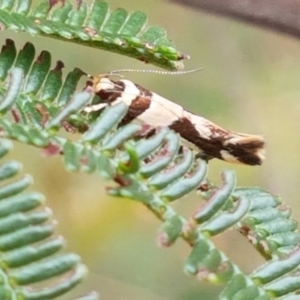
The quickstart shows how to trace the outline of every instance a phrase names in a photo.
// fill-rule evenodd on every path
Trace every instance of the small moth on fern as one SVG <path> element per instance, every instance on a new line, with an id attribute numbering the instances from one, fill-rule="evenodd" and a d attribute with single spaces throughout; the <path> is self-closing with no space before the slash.
<path id="1" fill-rule="evenodd" d="M 178 133 L 186 145 L 190 148 L 198 152 L 198 156 L 206 160 L 216 158 L 232 163 L 240 163 L 248 165 L 261 165 L 265 157 L 264 140 L 261 136 L 235 132 L 225 129 L 202 117 L 187 111 L 181 106 L 126 79 L 114 80 L 109 78 L 113 76 L 123 77 L 117 73 L 134 71 L 167 74 L 184 74 L 194 72 L 200 70 L 169 72 L 149 70 L 138 70 L 124 69 L 92 77 L 91 75 L 93 91 L 99 96 L 103 102 L 98 104 L 88 106 L 83 110 L 88 113 L 97 111 L 101 112 L 107 105 L 115 105 L 121 102 L 125 103 L 128 107 L 128 111 L 121 122 L 121 126 L 125 125 L 131 122 L 136 122 L 150 126 L 153 128 L 164 127 L 168 127 Z"/>

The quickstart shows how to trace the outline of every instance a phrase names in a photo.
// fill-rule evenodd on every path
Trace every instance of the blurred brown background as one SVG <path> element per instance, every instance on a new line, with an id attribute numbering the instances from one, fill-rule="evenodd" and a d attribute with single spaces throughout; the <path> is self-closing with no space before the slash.
<path id="1" fill-rule="evenodd" d="M 214 160 L 210 163 L 209 178 L 220 184 L 220 172 L 226 168 L 235 169 L 239 185 L 259 186 L 282 196 L 287 204 L 292 207 L 295 220 L 300 218 L 298 193 L 300 168 L 299 152 L 300 148 L 299 123 L 300 103 L 300 42 L 294 39 L 233 21 L 205 14 L 173 4 L 156 0 L 150 1 L 126 0 L 109 0 L 112 9 L 122 7 L 128 10 L 142 10 L 148 14 L 150 24 L 167 28 L 170 37 L 181 51 L 192 56 L 186 63 L 186 69 L 205 67 L 202 72 L 180 76 L 127 74 L 127 78 L 178 103 L 226 128 L 242 132 L 262 134 L 267 142 L 267 159 L 262 167 L 237 166 Z M 216 299 L 220 288 L 199 282 L 194 278 L 186 276 L 182 270 L 183 262 L 190 250 L 181 240 L 169 249 L 157 248 L 155 241 L 160 222 L 140 204 L 124 199 L 115 199 L 106 195 L 104 187 L 109 184 L 96 175 L 70 173 L 65 170 L 60 157 L 42 158 L 40 150 L 16 144 L 13 156 L 24 163 L 24 172 L 31 173 L 35 180 L 34 189 L 44 193 L 48 200 L 47 204 L 53 209 L 55 218 L 59 221 L 58 230 L 68 241 L 67 249 L 80 254 L 90 270 L 90 275 L 74 294 L 97 290 L 103 299 L 116 300 L 187 300 Z M 65 72 L 78 67 L 93 75 L 111 70 L 125 68 L 154 68 L 126 57 L 57 40 L 6 31 L 1 32 L 2 42 L 8 37 L 13 39 L 20 48 L 29 40 L 37 47 L 37 53 L 45 49 L 51 52 L 54 62 L 59 59 L 66 64 Z M 214 240 L 223 251 L 248 272 L 263 262 L 257 253 L 247 246 L 247 242 L 237 233 L 229 232 Z M 175 209 L 187 217 L 201 204 L 200 199 L 193 193 L 188 197 L 184 198 L 174 205 Z"/>

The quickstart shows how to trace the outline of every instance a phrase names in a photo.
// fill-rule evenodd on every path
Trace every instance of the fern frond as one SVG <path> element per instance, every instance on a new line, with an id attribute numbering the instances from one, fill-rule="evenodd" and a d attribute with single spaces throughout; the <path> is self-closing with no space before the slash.
<path id="1" fill-rule="evenodd" d="M 279 258 L 283 257 L 293 251 L 300 241 L 300 237 L 297 231 L 298 224 L 296 220 L 291 219 L 291 213 L 290 209 L 282 204 L 282 200 L 278 197 L 271 196 L 270 194 L 263 190 L 258 188 L 240 188 L 235 190 L 234 194 L 237 198 L 241 196 L 250 199 L 255 198 L 251 202 L 251 207 L 249 212 L 245 218 L 239 223 L 237 225 L 238 230 L 249 240 L 262 255 L 268 259 L 280 257 Z"/>
<path id="2" fill-rule="evenodd" d="M 1 268 L 0 272 L 1 280 L 1 299 L 25 299 L 32 300 L 53 299 L 67 292 L 81 281 L 86 272 L 86 267 L 80 262 L 80 258 L 76 255 L 71 253 L 67 254 L 60 253 L 64 245 L 64 241 L 62 237 L 58 236 L 54 233 L 55 225 L 50 208 L 44 207 L 44 198 L 41 194 L 34 192 L 25 192 L 26 188 L 32 183 L 32 178 L 26 175 L 18 179 L 14 179 L 21 169 L 21 165 L 15 161 L 3 161 L 0 167 L 0 179 L 1 183 L 0 190 L 0 252 Z M 0 139 L 0 146 L 1 160 L 11 148 L 11 143 L 4 139 Z M 33 287 L 37 282 L 40 286 Z"/>
<path id="3" fill-rule="evenodd" d="M 129 13 L 123 8 L 111 11 L 105 1 L 99 0 L 95 0 L 91 6 L 83 2 L 78 7 L 74 7 L 69 1 L 63 1 L 63 5 L 50 7 L 51 1 L 47 0 L 40 1 L 37 7 L 33 8 L 30 0 L 2 0 L 0 3 L 0 20 L 2 29 L 8 29 L 27 32 L 33 35 L 42 35 L 110 51 L 125 55 L 166 68 L 173 69 L 183 69 L 182 60 L 189 57 L 182 54 L 177 50 L 172 42 L 167 38 L 165 30 L 157 26 L 147 26 L 147 17 L 143 12 L 137 11 Z"/>
<path id="4" fill-rule="evenodd" d="M 73 112 L 77 112 L 78 107 L 73 107 L 69 100 L 72 98 L 79 80 L 84 73 L 80 70 L 75 68 L 72 72 L 70 72 L 65 80 L 62 79 L 62 73 L 63 63 L 58 61 L 54 69 L 50 70 L 51 58 L 49 52 L 43 51 L 34 62 L 35 48 L 31 43 L 27 43 L 18 54 L 13 41 L 7 40 L 1 51 L 0 58 L 0 92 L 3 98 L 0 105 L 0 114 L 7 117 L 8 112 L 12 114 L 13 119 L 16 123 L 29 125 L 35 128 L 43 128 L 48 119 L 58 113 L 60 106 L 68 104 Z M 82 93 L 83 100 L 82 107 L 90 100 L 91 95 L 87 93 Z M 74 117 L 74 122 L 80 127 L 78 118 Z"/>

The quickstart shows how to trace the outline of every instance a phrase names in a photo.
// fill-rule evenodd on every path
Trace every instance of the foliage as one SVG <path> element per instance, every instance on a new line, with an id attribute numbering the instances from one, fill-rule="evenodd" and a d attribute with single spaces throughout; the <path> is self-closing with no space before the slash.
<path id="1" fill-rule="evenodd" d="M 35 48 L 29 42 L 18 52 L 12 40 L 7 40 L 0 55 L 0 93 L 2 97 L 0 104 L 0 126 L 1 132 L 0 153 L 3 158 L 12 146 L 8 139 L 41 148 L 48 155 L 62 154 L 66 168 L 71 171 L 96 172 L 105 178 L 117 182 L 117 186 L 107 188 L 111 195 L 130 198 L 142 203 L 162 221 L 158 240 L 161 246 L 171 246 L 180 237 L 192 247 L 184 265 L 185 272 L 212 283 L 224 283 L 225 287 L 219 299 L 267 299 L 279 297 L 283 299 L 298 299 L 300 253 L 298 248 L 299 240 L 296 221 L 292 220 L 290 210 L 283 206 L 280 199 L 261 189 L 248 187 L 236 187 L 235 174 L 229 170 L 222 172 L 222 187 L 216 187 L 206 179 L 207 163 L 195 158 L 191 150 L 180 147 L 180 139 L 175 133 L 165 128 L 158 129 L 151 138 L 137 139 L 136 134 L 142 130 L 141 125 L 133 124 L 117 127 L 128 109 L 125 104 L 109 107 L 96 119 L 82 112 L 85 106 L 93 101 L 99 101 L 88 84 L 81 91 L 78 81 L 86 73 L 76 68 L 63 79 L 62 74 L 63 63 L 59 61 L 51 70 L 51 54 L 44 50 L 35 60 Z M 50 210 L 44 206 L 41 194 L 23 192 L 31 182 L 30 177 L 25 176 L 0 187 L 0 205 L 1 299 L 52 299 L 69 290 L 83 278 L 85 268 L 76 254 L 56 254 L 63 246 L 63 239 L 52 234 L 54 227 Z M 183 57 L 165 36 L 165 31 L 157 27 L 145 27 L 146 17 L 142 12 L 127 13 L 123 8 L 110 12 L 106 2 L 96 0 L 90 8 L 83 2 L 76 8 L 66 1 L 62 6 L 55 6 L 55 1 L 43 1 L 33 10 L 30 1 L 0 1 L 0 17 L 3 28 L 45 35 L 128 55 L 168 68 L 176 68 Z M 230 228 L 234 228 L 242 233 L 255 248 L 269 261 L 251 274 L 246 274 L 213 244 L 210 238 Z M 205 202 L 190 219 L 184 218 L 172 208 L 171 203 L 193 190 L 197 190 Z M 19 172 L 20 164 L 9 160 L 0 166 L 0 180 L 10 179 Z M 66 138 L 61 129 L 81 134 L 78 139 L 71 141 Z M 45 284 L 40 288 L 30 289 L 32 284 L 41 281 Z M 80 299 L 97 299 L 93 293 Z M 60 275 L 63 280 L 47 281 Z"/>

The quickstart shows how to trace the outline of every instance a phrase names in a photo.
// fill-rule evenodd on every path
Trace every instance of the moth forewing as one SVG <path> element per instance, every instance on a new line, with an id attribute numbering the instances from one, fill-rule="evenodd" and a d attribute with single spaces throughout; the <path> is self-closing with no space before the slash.
<path id="1" fill-rule="evenodd" d="M 136 119 L 140 122 L 144 124 L 148 124 L 154 127 L 163 127 L 167 126 L 183 116 L 184 111 L 182 107 L 154 93 L 152 93 L 151 99 L 147 101 L 149 101 L 150 106 L 146 109 L 145 109 L 143 113 L 137 116 Z M 144 101 L 140 97 L 135 99 L 136 103 Z M 133 108 L 129 108 L 133 110 L 135 105 L 133 102 Z"/>
<path id="2" fill-rule="evenodd" d="M 128 80 L 121 80 L 114 84 L 116 89 L 119 83 L 121 89 L 122 86 L 122 90 L 120 92 L 119 97 L 115 100 L 113 104 L 117 104 L 121 102 L 123 102 L 127 105 L 129 106 L 133 103 L 131 102 L 136 99 L 140 95 L 140 91 L 136 85 L 132 82 Z"/>
<path id="3" fill-rule="evenodd" d="M 85 112 L 91 112 L 101 110 L 107 105 L 115 105 L 123 101 L 128 106 L 128 110 L 120 125 L 124 125 L 130 122 L 137 122 L 148 125 L 154 128 L 161 127 L 169 127 L 179 134 L 183 140 L 187 141 L 188 146 L 193 149 L 197 149 L 200 157 L 209 159 L 212 158 L 218 158 L 233 163 L 241 163 L 251 165 L 260 165 L 264 159 L 264 141 L 261 136 L 238 133 L 225 129 L 202 117 L 184 110 L 181 106 L 126 79 L 122 79 L 118 81 L 114 81 L 104 75 L 93 78 L 93 88 L 95 92 L 104 102 L 86 107 Z"/>
<path id="4" fill-rule="evenodd" d="M 201 137 L 208 139 L 214 138 L 213 139 L 219 138 L 223 138 L 228 135 L 229 131 L 200 116 L 193 114 L 189 112 L 185 112 L 184 116 L 191 122 Z"/>

